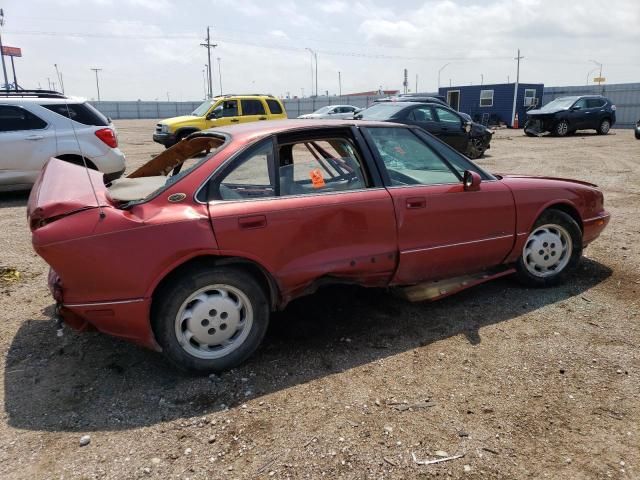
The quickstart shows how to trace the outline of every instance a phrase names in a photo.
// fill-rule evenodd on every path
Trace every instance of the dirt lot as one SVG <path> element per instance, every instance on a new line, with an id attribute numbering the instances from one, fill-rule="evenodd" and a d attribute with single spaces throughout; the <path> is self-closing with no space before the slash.
<path id="1" fill-rule="evenodd" d="M 183 376 L 167 365 L 160 355 L 96 333 L 80 334 L 68 331 L 59 339 L 50 318 L 52 302 L 46 288 L 46 264 L 33 253 L 25 220 L 26 195 L 0 195 L 0 266 L 18 269 L 21 278 L 0 280 L 2 415 L 0 426 L 0 477 L 13 479 L 76 478 L 315 478 L 396 479 L 442 477 L 465 478 L 546 478 L 557 479 L 640 478 L 640 218 L 640 145 L 630 130 L 617 130 L 606 136 L 584 134 L 563 139 L 523 137 L 522 132 L 499 131 L 488 156 L 478 162 L 491 171 L 540 174 L 583 179 L 601 185 L 613 219 L 601 238 L 586 250 L 584 262 L 571 284 L 548 290 L 528 290 L 505 278 L 432 304 L 408 304 L 383 291 L 338 287 L 297 301 L 274 318 L 262 349 L 243 367 L 215 378 Z M 120 142 L 133 168 L 161 149 L 150 141 L 154 121 L 119 121 Z M 440 451 L 465 457 L 432 465 L 419 465 L 412 459 L 436 458 Z M 90 445 L 79 446 L 81 436 L 90 434 Z"/>

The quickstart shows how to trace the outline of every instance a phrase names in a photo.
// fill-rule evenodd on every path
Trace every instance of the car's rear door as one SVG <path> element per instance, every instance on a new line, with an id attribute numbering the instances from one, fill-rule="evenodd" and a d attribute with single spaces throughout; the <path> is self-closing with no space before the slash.
<path id="1" fill-rule="evenodd" d="M 56 132 L 54 127 L 33 113 L 18 105 L 0 105 L 0 185 L 28 185 L 33 183 L 45 162 L 52 156 L 56 156 Z"/>
<path id="2" fill-rule="evenodd" d="M 395 270 L 397 245 L 394 207 L 391 197 L 382 184 L 370 154 L 366 149 L 357 130 L 350 128 L 326 128 L 266 139 L 244 152 L 215 175 L 209 184 L 209 209 L 214 232 L 222 254 L 247 258 L 259 263 L 275 277 L 285 301 L 300 294 L 320 282 L 346 281 L 367 285 L 386 285 Z"/>
<path id="3" fill-rule="evenodd" d="M 257 121 L 262 120 L 267 120 L 267 113 L 265 105 L 261 99 L 244 99 L 244 98 L 240 100 L 241 108 L 240 123 L 245 123 Z"/>
<path id="4" fill-rule="evenodd" d="M 462 156 L 415 129 L 398 127 L 367 127 L 365 133 L 374 150 L 386 185 L 393 199 L 396 213 L 400 259 L 397 272 L 393 280 L 394 284 L 409 284 L 434 279 L 441 279 L 485 270 L 501 263 L 513 248 L 515 229 L 515 207 L 511 191 L 499 181 L 476 167 Z M 464 191 L 461 173 L 468 169 L 475 170 L 484 178 L 477 191 Z"/>
<path id="5" fill-rule="evenodd" d="M 589 98 L 586 100 L 585 119 L 585 126 L 582 128 L 594 129 L 598 129 L 603 118 L 605 113 L 604 108 L 605 101 L 600 98 Z"/>

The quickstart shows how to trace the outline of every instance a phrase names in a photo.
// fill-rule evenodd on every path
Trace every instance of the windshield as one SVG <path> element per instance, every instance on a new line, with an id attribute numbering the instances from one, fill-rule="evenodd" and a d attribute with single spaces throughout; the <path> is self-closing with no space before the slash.
<path id="1" fill-rule="evenodd" d="M 374 105 L 359 113 L 358 116 L 365 120 L 387 120 L 392 118 L 396 114 L 405 108 L 405 105 L 400 105 L 389 103 L 380 103 Z"/>
<path id="2" fill-rule="evenodd" d="M 192 115 L 197 116 L 204 116 L 212 105 L 214 104 L 214 100 L 208 100 L 204 102 L 197 108 L 192 112 Z"/>
<path id="3" fill-rule="evenodd" d="M 546 111 L 562 109 L 567 109 L 573 105 L 573 103 L 580 97 L 562 97 L 554 100 L 544 106 L 539 110 Z"/>
<path id="4" fill-rule="evenodd" d="M 313 112 L 315 114 L 323 114 L 328 112 L 333 108 L 329 106 L 325 106 Z"/>

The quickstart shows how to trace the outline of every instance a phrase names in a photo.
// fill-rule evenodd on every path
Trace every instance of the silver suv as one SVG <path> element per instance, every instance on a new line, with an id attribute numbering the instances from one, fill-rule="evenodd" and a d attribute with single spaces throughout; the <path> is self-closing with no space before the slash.
<path id="1" fill-rule="evenodd" d="M 118 148 L 116 130 L 111 121 L 83 99 L 65 96 L 57 92 L 40 90 L 23 90 L 19 91 L 0 91 L 0 191 L 6 191 L 30 189 L 46 161 L 52 156 L 83 166 L 83 156 L 90 168 L 103 172 L 105 182 L 111 181 L 121 176 L 125 169 L 125 156 Z"/>

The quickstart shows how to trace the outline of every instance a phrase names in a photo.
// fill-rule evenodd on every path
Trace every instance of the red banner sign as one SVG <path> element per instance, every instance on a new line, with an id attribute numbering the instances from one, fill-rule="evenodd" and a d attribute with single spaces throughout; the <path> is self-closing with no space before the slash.
<path id="1" fill-rule="evenodd" d="M 3 46 L 2 49 L 2 54 L 6 56 L 18 57 L 22 57 L 21 48 L 8 46 Z"/>

